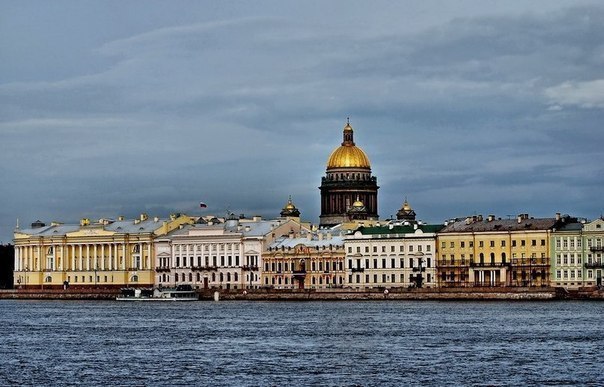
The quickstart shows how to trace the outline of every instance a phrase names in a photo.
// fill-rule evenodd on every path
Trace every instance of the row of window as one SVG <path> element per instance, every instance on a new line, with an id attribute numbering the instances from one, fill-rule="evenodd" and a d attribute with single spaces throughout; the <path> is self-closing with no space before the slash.
<path id="1" fill-rule="evenodd" d="M 178 244 L 174 245 L 174 251 L 182 252 L 207 251 L 229 251 L 238 250 L 240 245 L 237 243 L 230 244 L 228 243 L 214 243 L 210 244 L 203 244 L 203 250 L 201 245 L 196 245 Z"/>
<path id="2" fill-rule="evenodd" d="M 416 251 L 420 252 L 424 251 L 431 252 L 431 245 L 427 244 L 429 245 L 422 246 L 424 245 L 408 245 L 408 252 L 414 252 L 414 248 L 417 247 Z M 382 253 L 387 253 L 387 246 L 382 245 L 380 249 Z M 405 252 L 405 245 L 399 245 L 399 252 Z M 378 253 L 378 246 L 372 246 L 372 253 Z M 390 252 L 396 252 L 396 246 L 391 245 L 389 251 Z M 365 245 L 364 250 L 365 253 L 370 253 L 370 247 Z M 351 254 L 353 253 L 353 247 L 349 245 L 348 249 L 348 253 Z M 356 253 L 361 253 L 361 246 L 356 246 Z"/>
<path id="3" fill-rule="evenodd" d="M 239 275 L 236 271 L 235 273 L 213 273 L 207 277 L 202 276 L 200 273 L 174 273 L 174 283 L 185 282 L 204 282 L 206 277 L 211 282 L 239 282 Z M 171 275 L 166 273 L 158 275 L 159 282 L 171 282 Z M 257 275 L 253 276 L 251 280 L 257 280 Z M 248 281 L 250 279 L 249 275 L 245 277 Z"/>
<path id="4" fill-rule="evenodd" d="M 299 269 L 302 270 L 306 270 L 306 265 L 304 260 L 301 260 L 297 266 L 295 262 L 264 262 L 264 271 L 271 271 L 275 272 L 288 271 L 290 270 L 295 271 Z M 339 261 L 330 262 L 330 261 L 323 262 L 323 261 L 316 262 L 311 260 L 310 267 L 310 271 L 317 271 L 343 270 L 343 262 Z"/>
<path id="5" fill-rule="evenodd" d="M 378 284 L 380 283 L 384 284 L 389 283 L 396 283 L 397 275 L 393 274 L 388 275 L 386 274 L 381 274 L 381 281 L 378 281 L 380 278 L 377 273 L 372 275 L 365 274 L 364 278 L 364 282 L 362 282 L 363 276 L 359 274 L 354 275 L 350 273 L 349 278 L 349 284 L 370 283 Z M 416 275 L 410 274 L 408 279 L 408 283 L 412 283 L 416 280 Z M 399 283 L 405 283 L 404 274 L 400 272 L 399 276 Z M 428 283 L 432 281 L 432 276 L 429 272 L 425 278 Z M 370 280 L 373 279 L 373 281 Z"/>
<path id="6" fill-rule="evenodd" d="M 350 269 L 354 268 L 375 269 L 388 269 L 405 268 L 405 258 L 398 258 L 400 259 L 393 258 L 389 259 L 383 258 L 381 260 L 377 259 L 364 259 L 364 267 L 361 266 L 363 260 L 359 258 L 355 260 L 351 259 L 348 260 L 348 268 Z M 408 258 L 408 267 L 412 268 L 421 266 L 423 267 L 430 268 L 432 267 L 432 258 Z M 352 265 L 356 262 L 356 266 Z"/>
<path id="7" fill-rule="evenodd" d="M 582 279 L 582 270 L 556 270 L 556 279 L 560 280 L 561 279 L 567 280 L 568 279 Z M 594 270 L 587 270 L 587 279 L 594 279 Z M 602 274 L 601 270 L 596 270 L 596 274 L 597 278 L 601 278 Z"/>
<path id="8" fill-rule="evenodd" d="M 546 246 L 546 240 L 544 239 L 536 240 L 538 239 L 532 239 L 530 242 L 530 246 Z M 460 248 L 474 248 L 474 241 L 459 241 Z M 492 240 L 488 241 L 489 247 L 493 248 L 496 247 L 496 240 Z M 520 242 L 520 246 L 523 247 L 527 246 L 527 240 L 522 239 Z M 485 247 L 485 241 L 480 240 L 478 243 L 478 247 L 481 248 Z M 500 247 L 506 247 L 507 244 L 506 240 L 500 240 Z M 511 240 L 511 247 L 517 247 L 518 245 L 517 240 Z M 455 241 L 449 241 L 449 248 L 455 248 Z M 444 249 L 447 243 L 446 241 L 442 241 L 440 246 Z"/>

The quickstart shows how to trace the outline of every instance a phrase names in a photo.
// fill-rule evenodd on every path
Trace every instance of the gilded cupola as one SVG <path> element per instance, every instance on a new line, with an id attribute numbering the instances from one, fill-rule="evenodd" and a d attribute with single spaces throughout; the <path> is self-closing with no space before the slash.
<path id="1" fill-rule="evenodd" d="M 358 168 L 369 169 L 371 168 L 369 159 L 363 150 L 355 145 L 353 137 L 354 130 L 348 121 L 343 130 L 343 141 L 340 146 L 333 151 L 330 156 L 327 163 L 327 170 L 341 168 Z"/>

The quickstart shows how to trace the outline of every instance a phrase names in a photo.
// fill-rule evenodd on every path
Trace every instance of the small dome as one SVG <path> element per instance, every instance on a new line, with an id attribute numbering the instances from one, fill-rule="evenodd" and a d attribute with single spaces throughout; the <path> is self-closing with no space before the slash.
<path id="1" fill-rule="evenodd" d="M 352 207 L 359 208 L 365 207 L 364 206 L 363 202 L 361 202 L 361 201 L 357 199 L 353 204 Z"/>
<path id="2" fill-rule="evenodd" d="M 287 203 L 283 209 L 282 210 L 280 214 L 283 217 L 298 217 L 300 216 L 300 212 L 293 203 L 291 197 L 292 196 L 290 196 Z"/>

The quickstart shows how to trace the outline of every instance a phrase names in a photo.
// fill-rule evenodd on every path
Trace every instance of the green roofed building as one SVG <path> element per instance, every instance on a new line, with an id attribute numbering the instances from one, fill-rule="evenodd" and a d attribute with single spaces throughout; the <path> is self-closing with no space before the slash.
<path id="1" fill-rule="evenodd" d="M 436 234 L 444 225 L 427 225 L 420 222 L 404 221 L 392 221 L 385 225 L 369 227 L 360 227 L 347 236 L 344 243 L 346 253 L 345 264 L 348 286 L 359 289 L 366 288 L 387 288 L 436 287 Z"/>

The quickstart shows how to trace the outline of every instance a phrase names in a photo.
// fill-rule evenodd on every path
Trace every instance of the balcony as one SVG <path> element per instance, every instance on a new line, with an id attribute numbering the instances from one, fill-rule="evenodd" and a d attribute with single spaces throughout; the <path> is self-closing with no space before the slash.
<path id="1" fill-rule="evenodd" d="M 506 267 L 510 266 L 510 263 L 508 262 L 471 262 L 469 267 L 483 267 L 481 268 L 488 267 Z"/>
<path id="2" fill-rule="evenodd" d="M 258 270 L 258 266 L 252 265 L 245 265 L 243 266 L 242 267 L 243 271 L 256 271 Z"/>
<path id="3" fill-rule="evenodd" d="M 170 272 L 170 268 L 168 267 L 157 267 L 156 266 L 155 271 L 159 273 L 160 272 Z"/>
<path id="4" fill-rule="evenodd" d="M 356 268 L 352 268 L 352 273 L 362 273 L 364 272 L 364 268 L 358 267 Z"/>
<path id="5" fill-rule="evenodd" d="M 513 258 L 511 266 L 548 266 L 550 265 L 549 258 Z"/>
<path id="6" fill-rule="evenodd" d="M 591 246 L 590 249 L 590 251 L 595 252 L 604 252 L 604 246 Z"/>
<path id="7" fill-rule="evenodd" d="M 604 266 L 604 262 L 594 262 L 590 263 L 585 263 L 585 268 L 603 268 Z"/>
<path id="8" fill-rule="evenodd" d="M 306 270 L 294 270 L 292 274 L 293 274 L 293 278 L 299 280 L 304 280 L 304 279 L 306 275 Z"/>

